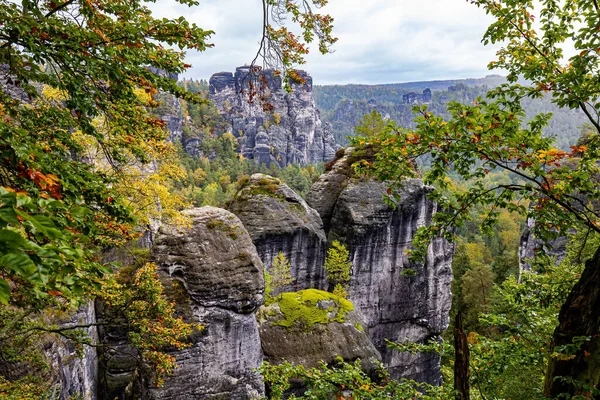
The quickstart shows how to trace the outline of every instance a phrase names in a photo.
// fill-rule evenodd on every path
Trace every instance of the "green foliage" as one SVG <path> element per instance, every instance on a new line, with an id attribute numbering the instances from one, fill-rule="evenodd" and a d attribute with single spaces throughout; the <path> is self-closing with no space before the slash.
<path id="1" fill-rule="evenodd" d="M 279 400 L 285 398 L 294 399 L 317 400 L 339 398 L 368 399 L 377 400 L 418 398 L 425 400 L 439 400 L 451 398 L 453 393 L 444 388 L 407 380 L 391 380 L 388 373 L 382 366 L 372 375 L 376 375 L 375 380 L 361 369 L 360 359 L 348 364 L 339 357 L 335 366 L 329 366 L 323 363 L 317 368 L 306 368 L 301 365 L 296 366 L 286 362 L 279 365 L 271 365 L 267 362 L 263 363 L 260 371 L 267 387 L 267 399 Z M 286 393 L 291 387 L 290 380 L 301 381 L 307 388 L 301 397 L 287 397 Z"/>
<path id="2" fill-rule="evenodd" d="M 387 123 L 377 111 L 374 110 L 370 113 L 365 114 L 362 120 L 355 126 L 354 131 L 357 136 L 362 136 L 366 137 L 373 136 L 383 131 L 384 128 Z"/>
<path id="3" fill-rule="evenodd" d="M 347 298 L 348 295 L 346 289 L 339 283 L 337 284 L 336 284 L 332 292 L 335 295 L 343 298 Z"/>
<path id="4" fill-rule="evenodd" d="M 174 316 L 174 304 L 167 301 L 163 293 L 163 287 L 158 278 L 155 264 L 148 263 L 139 269 L 130 277 L 126 274 L 121 274 L 120 281 L 115 280 L 108 283 L 97 294 L 104 304 L 106 311 L 105 318 L 109 321 L 125 320 L 130 344 L 140 351 L 140 362 L 151 366 L 154 373 L 154 383 L 158 386 L 162 386 L 165 377 L 172 374 L 176 365 L 174 357 L 164 352 L 166 348 L 184 349 L 192 345 L 186 341 L 194 330 L 200 331 L 204 328 L 198 324 L 194 325 L 186 323 L 180 318 Z"/>
<path id="5" fill-rule="evenodd" d="M 272 325 L 282 326 L 291 329 L 295 329 L 303 331 L 310 331 L 314 324 L 327 324 L 333 322 L 344 322 L 347 313 L 355 309 L 353 305 L 349 300 L 330 293 L 314 289 L 307 289 L 297 292 L 293 292 L 281 293 L 276 299 L 284 318 L 279 321 L 275 321 Z"/>
<path id="6" fill-rule="evenodd" d="M 6 380 L 4 377 L 0 377 L 0 398 L 7 400 L 44 400 L 51 399 L 52 393 L 47 383 L 38 378 L 32 377 L 28 377 L 15 381 Z"/>
<path id="7" fill-rule="evenodd" d="M 223 206 L 231 201 L 240 188 L 244 187 L 248 180 L 250 175 L 257 173 L 267 174 L 281 180 L 301 196 L 305 196 L 308 192 L 312 183 L 319 177 L 324 168 L 324 164 L 303 166 L 289 165 L 282 169 L 273 165 L 268 168 L 264 165 L 260 165 L 252 160 L 246 160 L 237 153 L 237 143 L 234 150 L 230 138 L 222 137 L 203 136 L 200 147 L 203 154 L 214 154 L 215 158 L 210 159 L 204 156 L 195 158 L 186 153 L 181 147 L 179 151 L 179 156 L 187 173 L 187 179 L 175 183 L 175 192 L 180 194 L 195 206 L 211 205 L 216 206 Z"/>
<path id="8" fill-rule="evenodd" d="M 350 272 L 353 264 L 349 260 L 349 252 L 346 248 L 345 245 L 336 240 L 334 240 L 327 252 L 324 268 L 327 270 L 327 276 L 330 286 L 334 287 L 338 285 L 347 286 L 350 280 Z"/>
<path id="9" fill-rule="evenodd" d="M 274 259 L 270 269 L 265 269 L 265 296 L 267 305 L 273 299 L 273 295 L 280 291 L 295 281 L 291 274 L 291 267 L 289 261 L 281 251 L 280 251 Z"/>
<path id="10" fill-rule="evenodd" d="M 476 264 L 463 274 L 461 281 L 462 304 L 465 311 L 464 315 L 465 321 L 465 325 L 476 328 L 479 314 L 490 310 L 491 302 L 492 288 L 495 276 L 490 266 L 485 264 Z"/>

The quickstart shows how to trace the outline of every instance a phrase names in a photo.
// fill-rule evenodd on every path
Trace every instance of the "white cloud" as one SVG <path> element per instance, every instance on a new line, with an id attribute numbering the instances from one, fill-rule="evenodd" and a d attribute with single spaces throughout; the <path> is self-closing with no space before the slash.
<path id="1" fill-rule="evenodd" d="M 385 83 L 421 80 L 479 77 L 487 74 L 487 63 L 493 59 L 495 50 L 481 45 L 481 38 L 491 21 L 483 11 L 463 0 L 332 0 L 324 10 L 335 18 L 335 34 L 339 39 L 335 46 L 335 53 L 322 56 L 314 48 L 303 67 L 313 76 L 315 84 L 352 83 Z M 160 0 L 152 7 L 158 17 L 175 17 L 181 15 L 205 29 L 210 29 L 216 32 L 211 40 L 216 46 L 203 53 L 190 52 L 187 59 L 194 67 L 185 75 L 197 78 L 208 78 L 212 73 L 220 71 L 232 71 L 238 66 L 250 62 L 254 57 L 260 39 L 262 7 L 260 0 L 203 0 L 198 7 L 188 8 L 167 0 Z"/>

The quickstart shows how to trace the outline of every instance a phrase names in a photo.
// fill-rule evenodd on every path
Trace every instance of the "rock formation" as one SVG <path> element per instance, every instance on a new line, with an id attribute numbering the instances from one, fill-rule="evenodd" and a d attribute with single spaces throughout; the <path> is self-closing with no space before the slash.
<path id="1" fill-rule="evenodd" d="M 191 218 L 191 229 L 183 230 L 162 226 L 158 232 L 150 257 L 156 264 L 167 295 L 176 305 L 177 312 L 186 322 L 201 323 L 206 328 L 191 335 L 192 347 L 179 351 L 170 352 L 176 359 L 178 367 L 160 388 L 134 382 L 140 373 L 131 357 L 114 352 L 106 364 L 103 374 L 105 399 L 135 399 L 139 398 L 160 400 L 199 399 L 226 399 L 243 400 L 258 399 L 264 391 L 261 376 L 253 370 L 259 368 L 263 360 L 255 313 L 263 301 L 264 284 L 263 267 L 249 235 L 237 217 L 226 210 L 210 207 L 191 209 L 185 213 Z M 118 350 L 128 350 L 126 336 L 119 336 L 119 332 L 109 332 L 108 342 Z"/>
<path id="2" fill-rule="evenodd" d="M 80 397 L 89 400 L 95 400 L 97 395 L 98 362 L 96 348 L 89 346 L 83 346 L 83 353 L 79 356 L 73 342 L 59 336 L 45 352 L 49 356 L 51 369 L 60 388 L 59 400 Z M 80 307 L 63 326 L 81 325 L 83 326 L 95 324 L 96 318 L 94 304 L 90 302 Z M 98 335 L 96 327 L 84 328 L 85 333 L 93 344 L 98 342 Z"/>
<path id="3" fill-rule="evenodd" d="M 227 72 L 216 73 L 210 79 L 210 97 L 227 123 L 229 131 L 238 139 L 243 156 L 268 165 L 275 163 L 282 167 L 294 163 L 305 165 L 329 160 L 334 157 L 335 143 L 331 131 L 322 127 L 319 112 L 315 105 L 312 95 L 312 79 L 305 71 L 297 71 L 304 83 L 292 83 L 292 93 L 286 93 L 282 87 L 282 79 L 271 70 L 256 72 L 250 67 L 239 67 L 234 74 Z"/>
<path id="4" fill-rule="evenodd" d="M 287 361 L 293 364 L 300 364 L 308 368 L 317 367 L 321 361 L 334 365 L 338 356 L 349 362 L 360 359 L 364 370 L 371 371 L 382 358 L 369 339 L 365 317 L 347 300 L 326 292 L 313 289 L 292 293 L 287 293 L 275 298 L 272 304 L 260 308 L 258 314 L 260 338 L 266 361 L 277 364 Z"/>
<path id="5" fill-rule="evenodd" d="M 395 378 L 403 377 L 431 383 L 440 383 L 439 357 L 431 352 L 412 355 L 388 350 L 384 340 L 420 342 L 440 339 L 440 334 L 448 327 L 451 302 L 452 258 L 453 246 L 441 239 L 434 240 L 429 247 L 425 264 L 412 264 L 408 262 L 406 252 L 417 228 L 430 223 L 436 207 L 426 196 L 431 189 L 416 179 L 405 182 L 401 200 L 394 210 L 382 201 L 387 188 L 385 183 L 352 178 L 351 163 L 360 155 L 348 149 L 313 186 L 307 198 L 309 204 L 318 210 L 326 226 L 329 240 L 337 239 L 345 243 L 351 252 L 352 270 L 348 297 L 367 318 L 370 338 L 382 356 L 384 364 Z"/>
<path id="6" fill-rule="evenodd" d="M 291 263 L 291 272 L 296 281 L 285 290 L 298 290 L 310 288 L 327 289 L 326 272 L 323 267 L 327 243 L 322 222 L 318 213 L 307 205 L 305 201 L 286 185 L 277 179 L 263 174 L 255 174 L 250 179 L 246 187 L 240 190 L 228 208 L 239 217 L 250 234 L 259 255 L 264 264 L 268 269 L 272 264 L 273 260 L 281 250 Z"/>
<path id="7" fill-rule="evenodd" d="M 429 104 L 432 100 L 432 91 L 428 88 L 423 91 L 422 95 L 414 92 L 410 92 L 403 95 L 403 104 Z"/>
<path id="8" fill-rule="evenodd" d="M 547 243 L 535 237 L 533 231 L 535 220 L 531 218 L 528 218 L 525 228 L 521 236 L 519 247 L 519 275 L 524 271 L 530 271 L 532 267 L 531 262 L 535 258 L 536 249 L 543 249 L 543 254 L 553 258 L 558 265 L 567 255 L 566 252 L 566 248 L 568 240 L 566 236 L 561 236 L 554 240 L 552 240 Z"/>
<path id="9" fill-rule="evenodd" d="M 152 251 L 152 257 L 155 261 L 168 286 L 177 287 L 184 291 L 183 299 L 178 302 L 186 320 L 203 324 L 206 328 L 195 340 L 194 347 L 173 353 L 179 366 L 174 375 L 168 378 L 162 388 L 150 388 L 149 398 L 156 399 L 233 399 L 243 400 L 259 398 L 264 389 L 260 375 L 252 370 L 261 366 L 262 356 L 255 313 L 262 303 L 264 287 L 262 264 L 249 235 L 237 217 L 227 211 L 211 207 L 205 207 L 187 212 L 192 220 L 191 230 L 184 232 L 162 227 Z"/>

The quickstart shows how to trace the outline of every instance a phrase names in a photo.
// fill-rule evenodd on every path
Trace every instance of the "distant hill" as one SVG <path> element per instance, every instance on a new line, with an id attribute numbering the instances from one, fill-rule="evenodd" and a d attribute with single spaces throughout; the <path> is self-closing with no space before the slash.
<path id="1" fill-rule="evenodd" d="M 343 85 L 313 86 L 313 96 L 320 111 L 322 121 L 331 123 L 336 142 L 343 145 L 348 144 L 347 136 L 354 136 L 354 127 L 365 114 L 375 109 L 383 115 L 395 121 L 405 128 L 414 127 L 412 108 L 413 104 L 425 101 L 434 113 L 446 116 L 446 104 L 452 100 L 468 103 L 472 102 L 478 97 L 484 97 L 489 90 L 505 82 L 505 78 L 499 75 L 490 75 L 483 78 L 414 82 L 371 85 L 359 85 L 355 84 Z M 574 144 L 579 136 L 581 126 L 587 121 L 582 112 L 560 109 L 550 102 L 549 98 L 535 100 L 526 100 L 523 105 L 529 117 L 542 112 L 552 112 L 554 117 L 545 133 L 554 136 L 559 147 L 566 148 Z M 431 89 L 431 96 L 423 91 Z"/>

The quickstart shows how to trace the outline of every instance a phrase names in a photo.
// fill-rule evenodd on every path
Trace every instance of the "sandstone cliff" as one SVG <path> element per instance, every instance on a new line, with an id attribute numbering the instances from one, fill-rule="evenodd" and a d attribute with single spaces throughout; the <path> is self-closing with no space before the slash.
<path id="1" fill-rule="evenodd" d="M 196 399 L 222 399 L 247 400 L 260 398 L 264 391 L 262 379 L 254 370 L 260 367 L 263 360 L 255 312 L 263 302 L 264 283 L 263 266 L 249 235 L 237 217 L 226 210 L 210 207 L 204 207 L 186 211 L 191 220 L 191 227 L 182 231 L 164 226 L 159 229 L 150 257 L 156 264 L 168 298 L 175 303 L 177 312 L 186 322 L 199 323 L 205 327 L 203 331 L 196 332 L 189 338 L 193 344 L 190 348 L 170 352 L 176 359 L 178 367 L 160 389 L 138 378 L 144 374 L 139 370 L 127 341 L 127 332 L 103 331 L 103 341 L 117 350 L 105 355 L 102 374 L 103 399 L 159 399 L 163 400 Z"/>
<path id="2" fill-rule="evenodd" d="M 151 388 L 149 397 L 153 399 L 235 399 L 242 400 L 258 398 L 264 392 L 261 378 L 253 369 L 258 368 L 262 361 L 262 356 L 255 313 L 263 300 L 264 285 L 262 264 L 249 236 L 237 217 L 224 210 L 211 207 L 189 210 L 188 215 L 193 219 L 190 231 L 182 232 L 162 227 L 151 254 L 167 284 L 184 290 L 183 297 L 178 302 L 186 319 L 204 324 L 206 328 L 191 348 L 173 353 L 179 366 L 174 375 L 168 378 L 162 388 Z"/>
<path id="3" fill-rule="evenodd" d="M 308 206 L 304 200 L 286 185 L 277 179 L 263 174 L 255 174 L 250 179 L 246 186 L 240 190 L 228 208 L 239 217 L 248 231 L 263 263 L 269 269 L 274 259 L 280 251 L 290 260 L 292 276 L 296 279 L 293 283 L 283 291 L 299 290 L 310 288 L 327 289 L 326 273 L 323 267 L 327 243 L 321 218 L 315 210 Z"/>
<path id="4" fill-rule="evenodd" d="M 297 71 L 304 83 L 292 84 L 293 93 L 287 93 L 283 90 L 281 77 L 270 70 L 254 73 L 250 67 L 239 67 L 234 74 L 227 72 L 216 73 L 210 79 L 210 97 L 227 123 L 229 131 L 238 139 L 243 156 L 268 165 L 275 163 L 282 167 L 294 163 L 303 165 L 329 160 L 334 157 L 335 143 L 331 131 L 322 126 L 319 113 L 312 96 L 312 79 L 305 71 Z"/>
<path id="5" fill-rule="evenodd" d="M 431 383 L 440 383 L 439 357 L 431 352 L 413 355 L 390 351 L 386 346 L 385 339 L 396 341 L 426 342 L 430 339 L 439 340 L 441 333 L 448 327 L 451 302 L 452 260 L 453 246 L 441 239 L 436 240 L 430 245 L 426 262 L 422 264 L 412 264 L 408 262 L 406 255 L 416 229 L 430 223 L 436 207 L 426 196 L 431 189 L 416 179 L 405 182 L 402 198 L 394 210 L 381 200 L 388 186 L 384 183 L 352 178 L 351 164 L 355 158 L 352 154 L 352 149 L 348 149 L 343 157 L 335 162 L 326 173 L 313 186 L 307 198 L 308 203 L 319 211 L 328 229 L 327 234 L 330 241 L 336 239 L 345 243 L 351 252 L 352 267 L 349 294 L 349 298 L 367 318 L 370 337 L 376 347 L 381 353 L 384 364 L 395 378 L 403 377 Z"/>

